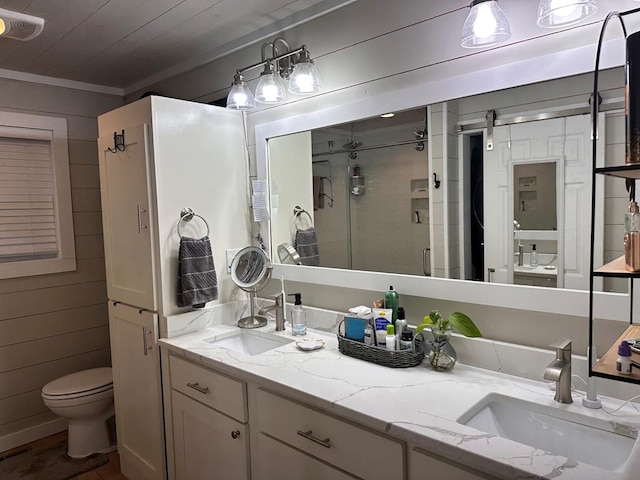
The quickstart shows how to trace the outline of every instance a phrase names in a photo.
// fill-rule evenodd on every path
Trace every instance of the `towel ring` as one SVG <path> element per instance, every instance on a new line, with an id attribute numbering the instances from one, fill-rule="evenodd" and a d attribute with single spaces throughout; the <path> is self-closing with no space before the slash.
<path id="1" fill-rule="evenodd" d="M 293 214 L 294 214 L 296 218 L 299 218 L 301 214 L 306 214 L 309 219 L 310 225 L 313 225 L 313 220 L 310 214 L 304 209 L 299 206 L 295 206 L 293 210 Z"/>
<path id="2" fill-rule="evenodd" d="M 200 218 L 204 223 L 206 227 L 207 231 L 206 235 L 207 237 L 210 235 L 210 231 L 209 226 L 205 218 L 200 215 L 195 213 L 191 208 L 186 207 L 181 210 L 180 214 L 180 218 L 177 224 L 177 231 L 179 238 L 183 238 L 180 231 L 180 227 L 182 222 L 188 222 L 192 220 L 194 216 Z"/>

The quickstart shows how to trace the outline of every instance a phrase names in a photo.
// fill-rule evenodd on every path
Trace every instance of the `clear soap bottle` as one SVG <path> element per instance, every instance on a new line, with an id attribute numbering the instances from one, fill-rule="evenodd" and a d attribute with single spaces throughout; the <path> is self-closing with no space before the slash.
<path id="1" fill-rule="evenodd" d="M 533 267 L 537 267 L 538 265 L 538 253 L 537 251 L 536 244 L 532 244 L 532 249 L 530 255 L 530 266 Z"/>
<path id="2" fill-rule="evenodd" d="M 301 299 L 301 293 L 290 294 L 295 297 L 295 301 L 291 313 L 291 317 L 292 335 L 305 335 L 307 331 L 306 318 L 306 313 L 303 307 Z"/>

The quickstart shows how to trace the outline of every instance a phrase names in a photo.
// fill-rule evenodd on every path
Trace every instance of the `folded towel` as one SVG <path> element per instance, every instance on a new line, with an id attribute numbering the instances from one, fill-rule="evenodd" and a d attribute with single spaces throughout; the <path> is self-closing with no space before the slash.
<path id="1" fill-rule="evenodd" d="M 315 211 L 319 209 L 324 208 L 324 187 L 322 177 L 314 174 L 313 179 L 313 206 Z"/>
<path id="2" fill-rule="evenodd" d="M 294 247 L 300 257 L 302 265 L 313 266 L 319 266 L 320 264 L 316 232 L 314 226 L 303 230 L 298 229 L 296 232 Z"/>
<path id="3" fill-rule="evenodd" d="M 192 306 L 199 308 L 203 307 L 206 302 L 218 299 L 217 277 L 214 264 L 210 239 L 206 236 L 198 239 L 182 237 L 180 241 L 178 264 L 177 304 L 179 307 Z"/>

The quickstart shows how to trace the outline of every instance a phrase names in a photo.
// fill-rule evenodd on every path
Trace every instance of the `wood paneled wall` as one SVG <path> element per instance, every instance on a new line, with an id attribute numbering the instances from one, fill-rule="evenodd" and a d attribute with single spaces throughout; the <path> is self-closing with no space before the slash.
<path id="1" fill-rule="evenodd" d="M 67 427 L 50 412 L 39 397 L 42 387 L 50 381 L 63 375 L 83 369 L 110 365 L 109 340 L 97 149 L 97 116 L 123 104 L 121 97 L 9 80 L 0 80 L 0 109 L 30 114 L 63 117 L 67 119 L 77 271 L 65 273 L 0 280 L 0 452 Z"/>

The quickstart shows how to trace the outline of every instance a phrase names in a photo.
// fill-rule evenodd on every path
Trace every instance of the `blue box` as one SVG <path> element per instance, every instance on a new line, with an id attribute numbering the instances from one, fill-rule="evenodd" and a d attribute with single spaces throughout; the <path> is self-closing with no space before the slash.
<path id="1" fill-rule="evenodd" d="M 349 316 L 345 316 L 345 334 L 346 338 L 354 340 L 364 342 L 364 333 L 366 324 L 368 320 L 364 318 L 353 317 Z"/>

